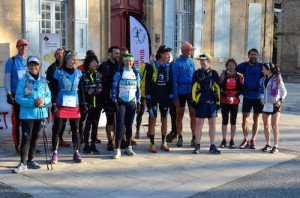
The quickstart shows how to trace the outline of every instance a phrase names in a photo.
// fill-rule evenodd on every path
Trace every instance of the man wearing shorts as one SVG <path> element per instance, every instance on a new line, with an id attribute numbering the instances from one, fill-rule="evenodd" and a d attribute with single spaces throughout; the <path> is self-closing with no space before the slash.
<path id="1" fill-rule="evenodd" d="M 176 126 L 178 135 L 177 146 L 181 148 L 183 143 L 182 132 L 182 121 L 185 109 L 186 102 L 188 104 L 190 119 L 190 124 L 192 135 L 191 146 L 194 147 L 196 142 L 195 139 L 195 110 L 192 108 L 191 103 L 192 79 L 195 69 L 195 65 L 193 61 L 190 57 L 195 49 L 189 42 L 185 42 L 181 47 L 182 54 L 179 58 L 175 60 L 172 67 L 173 87 L 173 95 L 174 103 L 176 107 L 177 114 L 176 121 Z"/>
<path id="2" fill-rule="evenodd" d="M 242 109 L 243 115 L 243 120 L 242 127 L 243 131 L 244 139 L 239 148 L 242 149 L 249 147 L 252 149 L 256 149 L 256 144 L 255 140 L 258 130 L 258 124 L 259 116 L 262 112 L 263 106 L 263 102 L 262 73 L 262 63 L 257 62 L 258 53 L 257 49 L 252 48 L 248 52 L 249 62 L 244 62 L 238 65 L 237 70 L 239 73 L 243 74 L 244 79 L 243 96 L 244 96 Z M 248 137 L 250 113 L 253 107 L 253 113 L 254 113 L 253 117 L 252 136 L 251 140 L 249 141 Z"/>

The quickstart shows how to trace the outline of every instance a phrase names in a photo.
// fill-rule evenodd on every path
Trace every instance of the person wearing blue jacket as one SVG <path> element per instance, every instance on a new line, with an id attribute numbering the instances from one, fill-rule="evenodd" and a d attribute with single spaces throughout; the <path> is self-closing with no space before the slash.
<path id="1" fill-rule="evenodd" d="M 182 121 L 185 109 L 186 102 L 188 104 L 190 119 L 190 124 L 192 135 L 191 146 L 194 147 L 196 143 L 195 138 L 195 110 L 192 108 L 191 103 L 192 81 L 193 74 L 195 70 L 195 65 L 193 61 L 190 57 L 192 53 L 195 49 L 189 42 L 185 42 L 181 47 L 182 54 L 179 58 L 175 60 L 172 67 L 173 81 L 173 95 L 174 103 L 177 108 L 176 126 L 178 135 L 177 146 L 181 148 L 183 143 L 182 132 L 183 128 L 182 125 Z"/>
<path id="2" fill-rule="evenodd" d="M 5 65 L 4 85 L 7 96 L 7 103 L 11 105 L 12 105 L 12 114 L 11 118 L 12 122 L 12 133 L 13 139 L 15 146 L 15 150 L 17 154 L 20 154 L 20 121 L 19 117 L 20 109 L 20 105 L 15 101 L 15 97 L 18 81 L 24 76 L 28 69 L 26 63 L 27 65 L 27 61 L 28 55 L 27 57 L 28 45 L 28 41 L 24 39 L 19 39 L 17 42 L 16 47 L 18 51 L 17 55 L 14 56 L 8 59 Z"/>
<path id="3" fill-rule="evenodd" d="M 132 149 L 132 126 L 134 118 L 135 112 L 140 110 L 140 101 L 141 97 L 140 86 L 140 76 L 137 70 L 133 69 L 134 58 L 132 54 L 128 53 L 123 56 L 124 68 L 116 72 L 113 79 L 111 95 L 112 95 L 112 100 L 115 106 L 116 116 L 116 129 L 115 142 L 116 148 L 112 159 L 117 159 L 121 157 L 121 141 L 123 138 L 123 127 L 125 124 L 126 130 L 126 139 L 127 143 L 126 146 L 125 153 L 130 156 L 134 156 L 136 154 Z"/>
<path id="4" fill-rule="evenodd" d="M 41 168 L 39 164 L 35 162 L 34 157 L 35 151 L 36 153 L 37 142 L 41 128 L 41 120 L 49 116 L 45 106 L 51 102 L 51 94 L 46 79 L 39 74 L 40 66 L 40 62 L 38 58 L 34 56 L 30 56 L 27 61 L 28 69 L 29 70 L 22 79 L 18 82 L 15 99 L 20 106 L 20 120 L 22 120 L 22 132 L 21 151 L 21 159 L 20 164 L 12 171 L 15 173 L 20 173 L 27 170 L 29 168 L 36 169 Z"/>

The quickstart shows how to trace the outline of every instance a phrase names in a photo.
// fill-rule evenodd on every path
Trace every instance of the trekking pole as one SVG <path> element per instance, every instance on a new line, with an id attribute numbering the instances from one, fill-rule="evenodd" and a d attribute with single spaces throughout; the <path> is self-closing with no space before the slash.
<path id="1" fill-rule="evenodd" d="M 47 135 L 46 126 L 45 120 L 43 112 L 43 107 L 39 107 L 40 113 L 42 120 L 41 118 L 41 123 L 43 130 L 43 140 L 45 153 L 47 168 L 47 170 L 50 170 L 49 167 L 49 163 L 51 167 L 51 169 L 52 171 L 53 169 L 53 167 L 50 158 L 51 160 L 50 156 L 50 152 L 48 139 Z M 48 162 L 48 158 L 49 156 L 49 160 Z"/>

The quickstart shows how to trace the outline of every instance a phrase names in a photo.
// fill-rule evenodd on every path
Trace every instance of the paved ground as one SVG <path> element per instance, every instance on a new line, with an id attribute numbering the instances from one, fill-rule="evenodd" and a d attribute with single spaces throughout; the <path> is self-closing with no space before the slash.
<path id="1" fill-rule="evenodd" d="M 129 197 L 206 197 L 232 195 L 231 191 L 248 198 L 247 193 L 260 198 L 271 187 L 278 187 L 278 191 L 274 196 L 281 195 L 279 191 L 290 190 L 292 198 L 294 191 L 286 187 L 299 186 L 299 159 L 296 152 L 281 152 L 277 154 L 262 153 L 260 149 L 265 145 L 261 122 L 257 142 L 259 150 L 222 149 L 223 155 L 212 155 L 208 153 L 209 142 L 206 123 L 205 125 L 200 155 L 193 155 L 190 146 L 191 135 L 189 127 L 189 118 L 184 116 L 184 144 L 183 148 L 177 148 L 174 143 L 170 144 L 171 151 L 167 153 L 159 150 L 158 154 L 152 154 L 148 152 L 149 141 L 145 136 L 147 128 L 143 126 L 142 133 L 143 137 L 134 148 L 137 154 L 133 157 L 123 156 L 118 160 L 111 159 L 113 153 L 105 150 L 107 141 L 103 138 L 103 143 L 99 144 L 100 155 L 83 155 L 84 162 L 80 164 L 73 164 L 72 159 L 72 148 L 63 148 L 59 149 L 60 162 L 53 166 L 54 171 L 48 171 L 45 165 L 39 170 L 30 170 L 23 174 L 12 174 L 11 170 L 19 163 L 19 156 L 14 155 L 11 136 L 9 135 L 0 136 L 0 183 L 0 197 L 13 197 L 22 196 L 27 197 L 31 195 L 35 197 Z M 300 136 L 299 132 L 300 124 L 299 120 L 300 114 L 297 110 L 300 94 L 296 84 L 287 84 L 288 94 L 281 120 L 280 129 L 281 133 L 280 148 L 294 150 L 300 152 Z M 236 144 L 240 144 L 242 140 L 241 123 L 241 114 L 238 114 Z M 221 118 L 217 118 L 217 145 L 221 140 Z M 45 155 L 37 155 L 36 159 L 41 165 L 45 163 Z M 156 145 L 160 144 L 159 132 L 157 134 Z M 104 138 L 104 129 L 99 129 L 100 135 Z M 71 142 L 71 136 L 67 135 L 65 139 Z M 251 189 L 256 189 L 257 193 L 252 194 Z M 285 185 L 284 181 L 292 181 Z M 39 148 L 43 148 L 41 141 Z M 155 128 L 159 131 L 160 125 Z M 146 118 L 142 122 L 146 124 Z"/>
<path id="2" fill-rule="evenodd" d="M 263 170 L 253 174 L 248 175 L 226 184 L 209 190 L 204 192 L 198 193 L 190 197 L 193 198 L 201 198 L 199 197 L 212 198 L 218 197 L 227 198 L 242 198 L 240 197 L 249 198 L 257 197 L 272 198 L 281 197 L 290 198 L 299 197 L 300 191 L 300 171 L 299 173 L 300 158 L 298 157 L 289 161 L 281 163 L 272 167 Z"/>

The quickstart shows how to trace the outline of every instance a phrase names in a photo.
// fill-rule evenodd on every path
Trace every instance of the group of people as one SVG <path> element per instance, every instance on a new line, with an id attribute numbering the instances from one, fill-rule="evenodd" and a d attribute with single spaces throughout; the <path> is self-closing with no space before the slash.
<path id="1" fill-rule="evenodd" d="M 46 105 L 52 102 L 51 111 L 54 118 L 52 130 L 52 153 L 51 163 L 55 164 L 59 162 L 58 147 L 71 145 L 62 139 L 68 118 L 71 127 L 73 148 L 74 152 L 73 161 L 77 163 L 82 162 L 80 151 L 80 144 L 84 142 L 83 153 L 99 153 L 95 143 L 100 141 L 97 134 L 101 110 L 105 112 L 107 120 L 106 127 L 106 133 L 108 141 L 107 150 L 114 151 L 113 158 L 117 159 L 121 157 L 121 149 L 125 149 L 124 153 L 129 156 L 135 156 L 132 145 L 137 144 L 133 139 L 132 127 L 135 115 L 137 112 L 135 139 L 141 138 L 140 127 L 146 107 L 149 114 L 148 120 L 149 124 L 147 136 L 150 141 L 149 151 L 153 153 L 157 152 L 155 141 L 155 126 L 159 108 L 161 119 L 161 150 L 170 151 L 167 142 L 176 142 L 177 147 L 183 147 L 183 130 L 182 121 L 187 103 L 190 119 L 190 126 L 192 134 L 191 145 L 194 154 L 200 154 L 200 145 L 204 120 L 208 118 L 210 143 L 209 153 L 222 154 L 215 143 L 217 111 L 221 108 L 222 118 L 222 141 L 220 147 L 235 148 L 234 138 L 236 130 L 236 120 L 240 101 L 239 96 L 243 93 L 243 122 L 242 126 L 244 139 L 239 148 L 256 148 L 255 140 L 258 130 L 259 115 L 263 113 L 264 130 L 266 139 L 266 145 L 261 151 L 278 153 L 279 130 L 278 125 L 282 103 L 287 94 L 284 84 L 280 75 L 279 67 L 271 63 L 257 63 L 258 52 L 255 48 L 248 51 L 249 61 L 238 65 L 234 59 L 228 59 L 225 65 L 226 69 L 219 75 L 217 71 L 212 68 L 212 57 L 208 54 L 201 54 L 199 58 L 201 67 L 197 70 L 191 56 L 195 49 L 188 41 L 182 44 L 180 57 L 173 61 L 171 53 L 172 49 L 164 45 L 160 46 L 156 54 L 149 63 L 142 64 L 138 68 L 134 66 L 134 56 L 125 48 L 113 46 L 108 49 L 108 58 L 99 65 L 99 61 L 93 50 L 88 50 L 82 66 L 77 67 L 77 52 L 60 48 L 56 50 L 54 56 L 56 60 L 48 69 L 46 78 L 42 77 L 39 72 L 41 66 L 39 58 L 34 56 L 27 56 L 28 42 L 24 39 L 19 39 L 16 46 L 18 51 L 17 55 L 7 60 L 5 71 L 5 87 L 7 94 L 7 102 L 13 106 L 12 120 L 16 151 L 20 148 L 21 159 L 20 163 L 12 172 L 19 173 L 31 168 L 37 169 L 41 167 L 34 159 L 42 120 L 48 116 Z M 248 138 L 250 111 L 254 109 L 252 136 L 250 140 Z M 167 135 L 168 128 L 167 123 L 168 111 L 171 117 L 172 131 Z M 230 117 L 230 141 L 227 145 L 226 132 Z M 274 137 L 274 144 L 271 148 L 270 137 L 270 126 L 272 126 Z M 18 129 L 22 121 L 22 139 L 20 147 L 18 142 L 20 138 Z"/>

